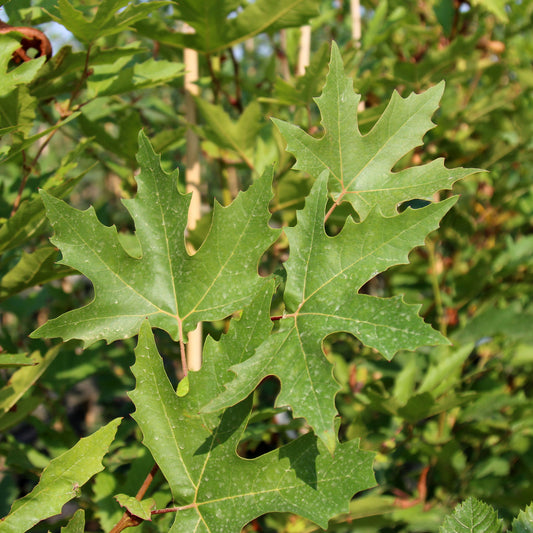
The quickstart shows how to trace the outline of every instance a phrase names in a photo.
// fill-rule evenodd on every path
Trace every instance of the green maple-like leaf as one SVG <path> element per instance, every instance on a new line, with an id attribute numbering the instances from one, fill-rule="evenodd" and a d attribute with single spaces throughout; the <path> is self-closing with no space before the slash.
<path id="1" fill-rule="evenodd" d="M 257 0 L 245 3 L 239 0 L 204 0 L 200 3 L 196 0 L 181 0 L 175 8 L 180 19 L 188 23 L 196 31 L 191 34 L 176 34 L 166 36 L 165 41 L 171 44 L 188 47 L 209 54 L 219 52 L 263 32 L 273 32 L 283 28 L 297 27 L 307 23 L 309 19 L 318 15 L 320 0 Z"/>
<path id="2" fill-rule="evenodd" d="M 62 263 L 71 266 L 92 280 L 95 290 L 94 300 L 87 306 L 69 312 L 48 322 L 33 333 L 34 337 L 57 337 L 82 339 L 86 345 L 100 339 L 110 342 L 136 334 L 145 318 L 149 317 L 152 326 L 167 330 L 174 339 L 182 338 L 200 321 L 220 319 L 243 307 L 263 279 L 256 272 L 260 257 L 276 238 L 279 232 L 268 227 L 272 172 L 267 172 L 226 208 L 216 203 L 211 228 L 201 248 L 192 257 L 186 250 L 184 238 L 190 195 L 182 195 L 177 188 L 177 171 L 169 175 L 161 169 L 159 158 L 142 132 L 139 136 L 140 149 L 138 156 L 141 172 L 137 178 L 138 192 L 135 199 L 123 201 L 135 221 L 137 237 L 142 251 L 142 258 L 134 258 L 125 251 L 118 239 L 116 228 L 101 225 L 92 208 L 82 212 L 43 192 L 42 197 L 55 233 L 52 242 L 62 250 Z"/>
<path id="3" fill-rule="evenodd" d="M 363 220 L 374 206 L 378 206 L 382 213 L 389 216 L 395 215 L 398 204 L 413 199 L 431 199 L 436 191 L 450 188 L 454 182 L 474 172 L 472 169 L 445 169 L 442 157 L 424 165 L 413 167 L 394 173 L 390 171 L 398 161 L 413 148 L 422 144 L 422 136 L 435 125 L 430 118 L 437 108 L 444 89 L 444 82 L 418 95 L 412 94 L 404 100 L 396 91 L 384 113 L 369 133 L 363 136 L 358 129 L 357 111 L 360 95 L 354 93 L 352 80 L 345 77 L 341 55 L 333 42 L 329 72 L 323 93 L 316 101 L 320 110 L 325 133 L 321 139 L 313 138 L 297 126 L 277 120 L 275 122 L 287 141 L 287 150 L 295 155 L 297 159 L 294 168 L 305 171 L 315 177 L 325 170 L 330 172 L 330 189 L 336 202 L 349 201 Z"/>
<path id="4" fill-rule="evenodd" d="M 125 0 L 104 0 L 98 3 L 98 10 L 88 19 L 83 11 L 76 9 L 75 5 L 67 0 L 59 0 L 53 12 L 49 14 L 53 20 L 61 24 L 70 31 L 80 40 L 85 43 L 90 43 L 101 37 L 115 34 L 125 30 L 136 22 L 145 18 L 152 12 L 161 7 L 167 6 L 170 2 L 162 1 L 155 1 L 133 4 Z"/>
<path id="5" fill-rule="evenodd" d="M 217 343 L 209 338 L 204 351 L 204 365 L 199 372 L 190 372 L 191 390 L 183 399 L 177 396 L 166 375 L 148 323 L 142 325 L 133 370 L 138 385 L 130 395 L 136 407 L 134 417 L 142 430 L 145 443 L 169 483 L 178 510 L 171 532 L 191 531 L 200 532 L 222 531 L 238 533 L 247 522 L 267 512 L 292 512 L 306 517 L 325 528 L 330 517 L 347 510 L 349 501 L 353 494 L 374 485 L 372 469 L 372 453 L 359 450 L 357 440 L 338 445 L 334 458 L 311 432 L 287 445 L 252 460 L 242 459 L 236 451 L 249 417 L 252 405 L 250 397 L 220 414 L 201 415 L 197 413 L 223 385 L 225 380 L 232 378 L 224 370 L 229 365 L 250 357 L 256 347 L 270 332 L 269 310 L 273 286 L 269 283 L 256 296 L 239 321 L 233 324 L 229 333 Z"/>
<path id="6" fill-rule="evenodd" d="M 217 147 L 227 149 L 235 152 L 249 167 L 253 169 L 252 153 L 256 143 L 259 132 L 263 124 L 261 110 L 259 103 L 255 101 L 248 105 L 236 122 L 232 121 L 231 117 L 227 114 L 221 106 L 216 106 L 201 98 L 197 98 L 196 103 L 199 111 L 206 123 L 206 127 L 202 129 L 203 136 L 214 143 Z"/>
<path id="7" fill-rule="evenodd" d="M 14 38 L 4 35 L 0 35 L 0 98 L 12 92 L 17 86 L 29 84 L 35 77 L 46 60 L 45 56 L 23 63 L 14 69 L 8 70 L 9 63 L 12 59 L 12 53 L 21 46 L 20 42 Z M 2 124 L 4 117 L 2 113 L 2 120 L 0 124 Z"/>
<path id="8" fill-rule="evenodd" d="M 234 404 L 255 388 L 266 375 L 277 375 L 281 382 L 281 391 L 275 403 L 280 406 L 290 405 L 295 415 L 304 417 L 331 451 L 336 443 L 334 424 L 336 413 L 334 398 L 339 386 L 333 378 L 331 365 L 324 356 L 321 346 L 322 340 L 331 333 L 342 331 L 352 333 L 365 344 L 378 350 L 389 360 L 399 349 L 413 350 L 422 345 L 445 343 L 445 339 L 418 316 L 419 306 L 406 305 L 401 298 L 379 298 L 357 293 L 360 288 L 377 274 L 396 264 L 407 263 L 409 250 L 424 243 L 425 235 L 437 228 L 441 217 L 453 206 L 454 198 L 416 210 L 408 209 L 400 215 L 386 218 L 374 209 L 362 223 L 356 224 L 350 217 L 338 236 L 328 237 L 324 229 L 324 217 L 327 198 L 327 176 L 325 172 L 316 182 L 306 202 L 305 209 L 299 212 L 297 226 L 285 229 L 290 245 L 290 257 L 286 264 L 287 280 L 284 298 L 288 313 L 280 321 L 280 329 L 259 347 L 252 358 L 231 368 L 238 375 L 228 386 L 225 392 L 209 404 L 208 409 L 218 409 Z"/>
<path id="9" fill-rule="evenodd" d="M 452 514 L 446 518 L 439 530 L 439 533 L 500 533 L 502 530 L 502 522 L 498 518 L 497 512 L 489 505 L 477 499 L 470 497 L 462 504 L 457 506 Z"/>
<path id="10" fill-rule="evenodd" d="M 529 504 L 524 510 L 521 510 L 517 517 L 513 520 L 512 527 L 512 533 L 533 533 L 533 504 Z"/>

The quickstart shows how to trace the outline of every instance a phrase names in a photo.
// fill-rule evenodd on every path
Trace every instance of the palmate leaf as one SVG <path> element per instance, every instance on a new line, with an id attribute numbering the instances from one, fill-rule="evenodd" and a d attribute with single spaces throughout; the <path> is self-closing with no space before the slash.
<path id="1" fill-rule="evenodd" d="M 13 52 L 21 46 L 20 42 L 16 39 L 2 34 L 0 38 L 0 98 L 7 95 L 18 86 L 29 84 L 35 77 L 46 60 L 45 56 L 23 63 L 14 69 L 8 70 L 9 61 L 11 61 Z"/>
<path id="2" fill-rule="evenodd" d="M 256 0 L 245 3 L 239 0 L 180 0 L 175 8 L 176 13 L 180 20 L 186 22 L 196 31 L 192 34 L 178 33 L 173 34 L 167 31 L 167 35 L 161 34 L 162 40 L 165 44 L 195 49 L 204 53 L 210 54 L 219 52 L 264 32 L 273 32 L 283 28 L 298 27 L 308 22 L 310 18 L 317 16 L 320 4 L 320 0 Z M 145 20 L 136 25 L 137 29 L 144 34 L 152 36 L 154 28 L 150 20 Z"/>
<path id="3" fill-rule="evenodd" d="M 92 280 L 95 290 L 94 300 L 88 306 L 71 311 L 43 325 L 33 333 L 34 337 L 80 338 L 87 345 L 103 338 L 109 342 L 137 334 L 144 319 L 149 317 L 151 325 L 166 330 L 174 339 L 183 338 L 186 333 L 194 329 L 198 321 L 220 319 L 242 308 L 262 281 L 257 271 L 259 259 L 280 233 L 268 227 L 272 172 L 267 172 L 257 180 L 227 208 L 215 204 L 211 228 L 201 248 L 191 257 L 186 250 L 184 238 L 190 195 L 182 195 L 177 188 L 177 172 L 168 175 L 161 168 L 159 160 L 142 132 L 139 136 L 140 149 L 138 155 L 141 172 L 137 178 L 138 192 L 135 199 L 123 201 L 135 221 L 137 237 L 143 253 L 141 259 L 129 256 L 118 240 L 116 228 L 103 226 L 97 219 L 92 208 L 82 212 L 72 208 L 44 192 L 42 196 L 55 234 L 52 242 L 59 247 L 63 255 L 62 263 L 71 266 Z"/>
<path id="4" fill-rule="evenodd" d="M 98 8 L 96 12 L 89 20 L 83 11 L 76 9 L 75 5 L 67 0 L 59 0 L 53 11 L 50 15 L 53 20 L 61 24 L 75 35 L 81 41 L 87 44 L 92 42 L 101 37 L 115 34 L 125 30 L 136 22 L 146 17 L 152 12 L 161 7 L 167 6 L 170 2 L 164 1 L 155 1 L 132 4 L 127 0 L 104 0 L 98 3 Z"/>
<path id="5" fill-rule="evenodd" d="M 179 399 L 167 378 L 148 323 L 142 325 L 136 352 L 136 362 L 132 369 L 138 383 L 130 395 L 136 407 L 134 417 L 142 430 L 146 444 L 169 484 L 178 510 L 171 531 L 180 533 L 185 531 L 238 533 L 247 522 L 267 512 L 284 511 L 303 515 L 325 528 L 330 517 L 347 510 L 349 501 L 353 494 L 375 485 L 372 470 L 372 453 L 359 450 L 357 440 L 338 445 L 334 458 L 311 432 L 287 445 L 252 460 L 242 459 L 236 451 L 249 417 L 252 405 L 251 396 L 220 414 L 200 415 L 198 411 L 223 385 L 226 366 L 250 357 L 258 343 L 269 335 L 271 327 L 269 312 L 273 286 L 268 282 L 258 293 L 239 321 L 234 321 L 228 334 L 217 343 L 209 338 L 204 351 L 204 365 L 199 372 L 190 372 L 191 390 L 187 396 Z"/>
<path id="6" fill-rule="evenodd" d="M 250 103 L 244 110 L 242 114 L 235 123 L 221 106 L 216 106 L 208 102 L 202 98 L 196 98 L 196 104 L 198 109 L 203 118 L 206 123 L 206 127 L 201 130 L 202 136 L 211 141 L 219 148 L 223 148 L 235 152 L 249 167 L 253 169 L 254 165 L 252 160 L 253 150 L 257 142 L 257 138 L 260 130 L 263 126 L 261 107 L 257 101 Z"/>
<path id="7" fill-rule="evenodd" d="M 345 77 L 342 60 L 337 45 L 333 42 L 329 72 L 323 93 L 316 101 L 321 112 L 324 135 L 321 139 L 313 138 L 295 125 L 273 119 L 287 141 L 287 150 L 295 155 L 297 160 L 294 168 L 305 171 L 317 178 L 322 171 L 328 170 L 330 174 L 330 190 L 337 203 L 344 201 L 350 202 L 361 218 L 365 218 L 374 206 L 378 206 L 383 214 L 389 216 L 395 215 L 398 204 L 413 199 L 431 199 L 436 191 L 450 188 L 454 182 L 474 172 L 472 169 L 445 169 L 442 157 L 424 165 L 409 168 L 394 173 L 390 170 L 409 151 L 422 144 L 422 136 L 434 125 L 430 118 L 437 108 L 444 89 L 444 82 L 418 95 L 412 94 L 404 100 L 396 91 L 384 113 L 369 133 L 363 136 L 358 130 L 357 108 L 361 96 L 353 92 L 353 81 Z"/>
<path id="8" fill-rule="evenodd" d="M 455 508 L 452 514 L 447 517 L 440 528 L 438 533 L 500 533 L 502 530 L 502 523 L 498 516 L 497 512 L 489 505 L 470 496 L 465 502 Z"/>
<path id="9" fill-rule="evenodd" d="M 513 520 L 512 527 L 512 533 L 533 533 L 533 504 L 529 504 L 524 510 L 521 510 L 517 517 Z"/>
<path id="10" fill-rule="evenodd" d="M 327 236 L 324 229 L 324 217 L 327 198 L 327 174 L 323 173 L 314 185 L 303 210 L 299 212 L 296 227 L 285 229 L 290 245 L 290 257 L 286 264 L 287 280 L 284 297 L 287 313 L 280 321 L 280 328 L 261 345 L 250 359 L 231 368 L 237 375 L 224 392 L 210 403 L 206 410 L 217 409 L 232 405 L 251 392 L 265 376 L 275 375 L 281 380 L 281 391 L 276 402 L 277 406 L 291 405 L 295 416 L 304 416 L 331 452 L 336 446 L 334 423 L 336 413 L 334 398 L 339 387 L 332 375 L 332 368 L 322 353 L 321 342 L 328 334 L 341 331 L 352 333 L 365 344 L 377 349 L 389 360 L 399 349 L 413 350 L 422 345 L 447 343 L 446 339 L 424 322 L 417 314 L 419 307 L 405 304 L 400 297 L 378 298 L 356 293 L 360 288 L 377 274 L 396 264 L 407 263 L 409 250 L 423 243 L 426 235 L 438 227 L 439 221 L 455 202 L 454 198 L 416 210 L 409 209 L 395 217 L 385 218 L 374 209 L 363 222 L 358 224 L 348 219 L 341 233 L 334 237 Z"/>

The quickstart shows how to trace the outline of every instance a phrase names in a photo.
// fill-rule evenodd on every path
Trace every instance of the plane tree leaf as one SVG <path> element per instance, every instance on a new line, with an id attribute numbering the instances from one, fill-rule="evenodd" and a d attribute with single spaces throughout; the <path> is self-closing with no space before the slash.
<path id="1" fill-rule="evenodd" d="M 53 20 L 61 24 L 75 35 L 81 41 L 86 44 L 92 43 L 98 38 L 115 34 L 123 31 L 152 12 L 163 6 L 167 6 L 170 2 L 162 1 L 153 1 L 134 5 L 127 0 L 106 0 L 99 2 L 97 12 L 88 18 L 85 12 L 76 8 L 69 0 L 59 0 L 55 8 L 50 14 Z"/>
<path id="2" fill-rule="evenodd" d="M 29 494 L 13 503 L 10 513 L 0 523 L 0 532 L 5 533 L 18 533 L 22 531 L 27 531 L 34 525 L 40 521 L 60 513 L 64 504 L 77 496 L 80 487 L 86 483 L 92 476 L 103 469 L 102 460 L 114 438 L 116 431 L 121 419 L 117 418 L 88 437 L 82 439 L 71 449 L 52 460 L 42 473 L 39 483 Z"/>
<path id="3" fill-rule="evenodd" d="M 521 510 L 517 517 L 513 520 L 512 527 L 512 533 L 529 533 L 533 532 L 533 504 L 529 504 L 525 509 Z"/>
<path id="4" fill-rule="evenodd" d="M 151 520 L 151 512 L 156 506 L 155 500 L 152 498 L 148 498 L 144 500 L 138 500 L 137 498 L 123 494 L 117 494 L 115 497 L 116 501 L 123 507 L 127 509 L 129 513 L 144 520 Z"/>
<path id="5" fill-rule="evenodd" d="M 285 230 L 289 241 L 290 257 L 286 264 L 287 279 L 284 297 L 287 312 L 280 322 L 279 330 L 258 347 L 253 357 L 231 368 L 237 375 L 224 392 L 210 403 L 207 409 L 219 409 L 233 404 L 254 389 L 266 375 L 275 375 L 281 380 L 281 391 L 276 402 L 277 406 L 291 405 L 295 416 L 303 416 L 331 451 L 336 446 L 334 419 L 337 413 L 334 402 L 339 386 L 333 378 L 331 365 L 324 356 L 321 346 L 322 340 L 331 333 L 342 331 L 352 333 L 365 344 L 377 350 L 390 360 L 398 350 L 413 350 L 423 345 L 442 344 L 448 341 L 418 316 L 419 306 L 405 304 L 401 297 L 379 298 L 357 293 L 359 289 L 377 274 L 394 265 L 408 262 L 408 254 L 413 247 L 422 245 L 427 234 L 438 227 L 440 219 L 455 204 L 455 197 L 417 210 L 408 209 L 398 216 L 385 218 L 375 208 L 362 223 L 355 223 L 350 217 L 337 237 L 329 237 L 324 230 L 324 218 L 327 199 L 327 174 L 323 173 L 314 185 L 303 210 L 298 213 L 296 226 Z"/>
<path id="6" fill-rule="evenodd" d="M 254 168 L 253 159 L 253 153 L 259 132 L 263 125 L 261 109 L 259 103 L 255 101 L 249 104 L 237 121 L 233 121 L 230 116 L 226 113 L 222 107 L 211 104 L 204 99 L 197 98 L 196 102 L 198 109 L 206 124 L 201 130 L 202 136 L 214 143 L 217 147 L 226 149 L 236 153 L 250 168 Z"/>
<path id="7" fill-rule="evenodd" d="M 156 60 L 152 58 L 143 62 L 137 62 L 130 66 L 130 58 L 126 56 L 119 59 L 112 64 L 97 65 L 93 68 L 94 74 L 88 81 L 88 97 L 98 97 L 114 95 L 164 84 L 172 81 L 183 74 L 183 64 L 164 60 Z"/>
<path id="8" fill-rule="evenodd" d="M 252 396 L 221 413 L 202 415 L 198 411 L 212 397 L 213 389 L 203 385 L 210 384 L 216 392 L 223 387 L 224 374 L 220 369 L 251 356 L 255 348 L 270 332 L 269 310 L 273 286 L 267 282 L 259 291 L 239 321 L 233 321 L 229 332 L 218 343 L 209 338 L 204 349 L 204 364 L 200 372 L 189 372 L 190 392 L 182 398 L 178 397 L 167 377 L 148 322 L 143 323 L 136 352 L 136 362 L 132 369 L 136 379 L 136 388 L 130 394 L 136 408 L 134 416 L 143 433 L 143 440 L 168 481 L 178 511 L 171 532 L 193 531 L 200 532 L 221 531 L 238 533 L 247 522 L 267 512 L 292 512 L 308 518 L 324 528 L 332 516 L 348 509 L 348 503 L 353 494 L 375 485 L 372 470 L 373 453 L 359 450 L 358 440 L 339 444 L 333 457 L 313 434 L 309 433 L 278 449 L 251 460 L 240 457 L 236 451 L 249 417 L 252 405 Z"/>
<path id="9" fill-rule="evenodd" d="M 404 99 L 395 91 L 389 104 L 378 121 L 368 134 L 363 135 L 359 132 L 357 110 L 360 96 L 354 92 L 352 80 L 345 77 L 342 60 L 337 45 L 333 42 L 329 71 L 322 95 L 316 101 L 321 113 L 324 135 L 320 138 L 314 138 L 296 126 L 279 120 L 273 119 L 287 141 L 287 150 L 296 156 L 294 168 L 305 171 L 317 178 L 322 171 L 328 170 L 330 174 L 330 190 L 337 204 L 343 201 L 350 202 L 361 218 L 365 218 L 374 206 L 378 206 L 382 213 L 389 216 L 397 214 L 397 205 L 412 199 L 431 199 L 436 191 L 450 188 L 454 182 L 472 173 L 472 169 L 446 169 L 442 157 L 424 165 L 407 168 L 398 172 L 391 171 L 395 164 L 410 151 L 421 144 L 424 134 L 435 125 L 430 118 L 437 108 L 444 89 L 444 82 L 420 94 L 412 94 Z"/>
<path id="10" fill-rule="evenodd" d="M 25 62 L 15 68 L 8 70 L 9 61 L 11 61 L 13 52 L 21 46 L 20 42 L 14 38 L 4 35 L 0 35 L 0 97 L 4 97 L 17 87 L 21 85 L 27 85 L 33 80 L 47 58 L 43 56 L 34 60 Z"/>
<path id="11" fill-rule="evenodd" d="M 1 301 L 28 288 L 39 284 L 43 284 L 56 279 L 61 279 L 70 274 L 76 273 L 72 269 L 62 266 L 58 267 L 54 264 L 57 257 L 57 250 L 53 247 L 49 245 L 44 245 L 30 253 L 24 252 L 19 262 L 0 279 L 0 301 Z"/>
<path id="12" fill-rule="evenodd" d="M 163 43 L 177 46 L 190 48 L 209 54 L 219 52 L 263 32 L 273 32 L 283 28 L 298 27 L 308 22 L 310 18 L 317 16 L 320 0 L 257 0 L 253 2 L 247 2 L 241 10 L 243 2 L 234 0 L 204 0 L 200 3 L 196 0 L 181 0 L 175 8 L 177 17 L 182 21 L 186 22 L 196 31 L 192 34 L 180 33 L 173 33 L 162 34 Z M 146 20 L 135 25 L 141 33 L 153 35 L 153 22 Z"/>
<path id="13" fill-rule="evenodd" d="M 500 533 L 502 530 L 502 523 L 498 516 L 497 512 L 489 505 L 477 499 L 470 497 L 466 501 L 455 508 L 452 514 L 447 517 L 440 528 L 438 533 Z"/>
<path id="14" fill-rule="evenodd" d="M 48 350 L 43 357 L 37 350 L 30 355 L 34 365 L 21 367 L 13 373 L 5 386 L 0 389 L 0 415 L 8 413 L 17 403 L 36 383 L 54 360 L 59 352 L 60 346 L 58 345 Z"/>
<path id="15" fill-rule="evenodd" d="M 149 316 L 151 325 L 166 330 L 175 339 L 183 339 L 185 334 L 194 329 L 199 321 L 220 319 L 243 307 L 262 280 L 257 271 L 258 263 L 265 250 L 274 242 L 280 231 L 268 227 L 272 171 L 268 171 L 227 207 L 215 204 L 211 228 L 201 248 L 192 257 L 186 250 L 184 237 L 190 196 L 181 194 L 177 188 L 177 172 L 165 174 L 147 138 L 142 132 L 139 136 L 140 149 L 138 155 L 141 172 L 137 178 L 138 192 L 135 199 L 123 201 L 135 221 L 137 237 L 142 251 L 142 258 L 131 257 L 120 244 L 115 227 L 106 227 L 99 222 L 92 208 L 82 212 L 72 208 L 43 191 L 42 198 L 55 233 L 52 241 L 63 253 L 62 263 L 70 266 L 85 275 L 94 283 L 95 299 L 85 307 L 71 311 L 46 323 L 33 333 L 34 337 L 61 337 L 66 340 L 74 338 L 82 339 L 86 345 L 103 338 L 109 342 L 136 334 L 145 318 Z"/>

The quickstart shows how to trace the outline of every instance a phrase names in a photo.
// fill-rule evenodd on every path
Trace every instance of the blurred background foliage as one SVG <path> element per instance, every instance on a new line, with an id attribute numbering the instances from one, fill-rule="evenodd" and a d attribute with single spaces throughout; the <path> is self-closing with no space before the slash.
<path id="1" fill-rule="evenodd" d="M 455 504 L 472 495 L 494 506 L 506 523 L 533 499 L 533 270 L 533 3 L 523 0 L 360 0 L 361 34 L 354 37 L 352 4 L 346 0 L 273 1 L 263 12 L 254 12 L 245 0 L 162 2 L 16 0 L 1 3 L 0 19 L 12 26 L 39 28 L 51 41 L 54 55 L 17 63 L 11 54 L 20 47 L 20 33 L 0 33 L 0 386 L 0 516 L 7 514 L 11 502 L 30 491 L 47 462 L 111 419 L 132 412 L 126 392 L 132 389 L 133 340 L 83 349 L 75 342 L 32 340 L 28 335 L 44 321 L 91 299 L 91 283 L 67 267 L 55 264 L 59 254 L 49 242 L 50 231 L 37 191 L 42 187 L 81 209 L 93 204 L 102 223 L 117 225 L 126 248 L 132 250 L 132 223 L 119 199 L 135 195 L 137 133 L 143 127 L 168 171 L 179 166 L 181 186 L 185 188 L 187 131 L 200 138 L 202 217 L 187 239 L 198 248 L 207 231 L 213 199 L 225 205 L 267 167 L 275 164 L 275 198 L 271 205 L 273 225 L 292 225 L 312 184 L 308 175 L 290 169 L 294 161 L 269 118 L 276 117 L 296 123 L 313 135 L 321 136 L 320 116 L 313 100 L 324 85 L 331 40 L 337 40 L 356 92 L 361 93 L 360 128 L 365 133 L 375 123 L 394 89 L 404 97 L 446 80 L 445 94 L 424 145 L 396 163 L 397 170 L 445 156 L 447 167 L 466 166 L 487 170 L 454 187 L 461 199 L 423 249 L 413 251 L 410 264 L 392 269 L 366 285 L 366 293 L 384 295 L 404 294 L 407 301 L 421 304 L 423 317 L 450 338 L 452 345 L 400 354 L 388 363 L 347 334 L 331 336 L 324 345 L 342 389 L 337 398 L 342 438 L 361 438 L 362 447 L 377 452 L 375 467 L 379 486 L 352 501 L 349 515 L 331 521 L 329 532 L 435 532 Z M 88 531 L 109 530 L 122 514 L 112 495 L 140 485 L 153 461 L 140 443 L 135 423 L 126 417 L 107 460 L 107 468 L 82 490 L 80 504 L 89 514 Z M 239 452 L 250 458 L 282 444 L 304 428 L 300 420 L 283 420 L 272 407 L 279 385 L 267 379 L 256 393 L 255 412 Z M 183 59 L 185 47 L 199 51 L 197 120 L 187 120 Z M 318 529 L 299 517 L 277 514 L 255 520 L 245 531 L 312 532 Z M 288 256 L 287 242 L 278 241 L 264 258 L 262 272 L 273 272 Z M 172 374 L 179 372 L 177 347 L 160 332 L 158 342 Z M 337 233 L 350 211 L 338 209 L 328 222 L 328 233 Z M 169 502 L 169 493 L 162 478 L 157 478 L 154 497 L 161 508 Z M 170 516 L 138 527 L 144 531 L 167 531 Z M 311 25 L 310 64 L 301 58 L 304 32 Z M 219 336 L 228 323 L 204 324 L 204 335 Z M 50 524 L 37 526 L 31 531 L 48 531 Z M 184 34 L 184 22 L 195 31 Z"/>

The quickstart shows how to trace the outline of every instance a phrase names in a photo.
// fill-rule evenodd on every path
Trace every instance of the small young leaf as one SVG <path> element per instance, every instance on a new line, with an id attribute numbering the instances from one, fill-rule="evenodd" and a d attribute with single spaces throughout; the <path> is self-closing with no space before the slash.
<path id="1" fill-rule="evenodd" d="M 154 498 L 148 498 L 140 501 L 134 497 L 123 494 L 118 494 L 114 496 L 118 503 L 129 511 L 129 513 L 144 520 L 151 521 L 151 512 L 156 506 Z"/>
<path id="2" fill-rule="evenodd" d="M 116 431 L 121 419 L 117 418 L 90 436 L 82 439 L 71 449 L 51 461 L 43 471 L 39 482 L 32 492 L 14 503 L 8 516 L 0 521 L 0 533 L 18 533 L 29 529 L 40 521 L 60 513 L 63 505 L 75 497 L 80 487 L 84 484 L 95 474 L 103 469 L 102 460 L 115 436 Z"/>
<path id="3" fill-rule="evenodd" d="M 169 332 L 174 339 L 182 338 L 188 332 L 194 329 L 199 321 L 220 319 L 242 308 L 263 281 L 256 270 L 262 255 L 280 233 L 268 226 L 269 215 L 268 206 L 271 195 L 272 171 L 267 172 L 225 208 L 216 203 L 210 230 L 201 248 L 191 257 L 186 250 L 184 238 L 190 195 L 182 195 L 177 188 L 177 172 L 168 175 L 161 169 L 160 162 L 142 131 L 139 136 L 140 149 L 138 157 L 142 172 L 137 176 L 138 192 L 135 199 L 123 201 L 135 220 L 137 238 L 142 249 L 142 258 L 135 258 L 128 255 L 118 240 L 116 228 L 104 227 L 97 219 L 93 209 L 81 212 L 42 192 L 48 216 L 55 230 L 53 241 L 62 251 L 64 264 L 71 266 L 91 279 L 95 288 L 95 299 L 88 305 L 51 320 L 33 333 L 34 337 L 62 337 L 66 340 L 74 338 L 82 339 L 86 346 L 102 338 L 110 342 L 136 334 L 145 318 L 149 317 L 152 325 Z"/>
<path id="4" fill-rule="evenodd" d="M 432 199 L 434 193 L 442 189 L 450 189 L 454 182 L 474 172 L 473 169 L 445 169 L 442 159 L 394 173 L 390 170 L 404 155 L 417 146 L 421 145 L 423 135 L 434 125 L 430 118 L 438 106 L 444 87 L 443 82 L 419 95 L 413 94 L 404 99 L 395 92 L 386 110 L 371 131 L 364 136 L 359 133 L 357 111 L 360 95 L 354 93 L 352 80 L 345 77 L 342 59 L 337 46 L 333 42 L 331 54 L 330 69 L 322 95 L 316 100 L 322 115 L 322 122 L 325 132 L 323 138 L 315 139 L 296 126 L 279 120 L 274 121 L 287 141 L 287 150 L 298 158 L 293 168 L 304 170 L 316 178 L 326 169 L 330 174 L 330 189 L 336 202 L 349 201 L 363 220 L 376 205 L 384 215 L 395 216 L 398 204 L 413 199 Z"/>
<path id="5" fill-rule="evenodd" d="M 78 509 L 71 518 L 66 526 L 61 528 L 61 533 L 85 533 L 85 511 L 82 509 Z"/>
<path id="6" fill-rule="evenodd" d="M 500 533 L 502 530 L 502 522 L 498 518 L 497 512 L 490 506 L 474 498 L 470 497 L 462 504 L 457 506 L 451 515 L 447 516 L 439 530 L 439 533 Z"/>

